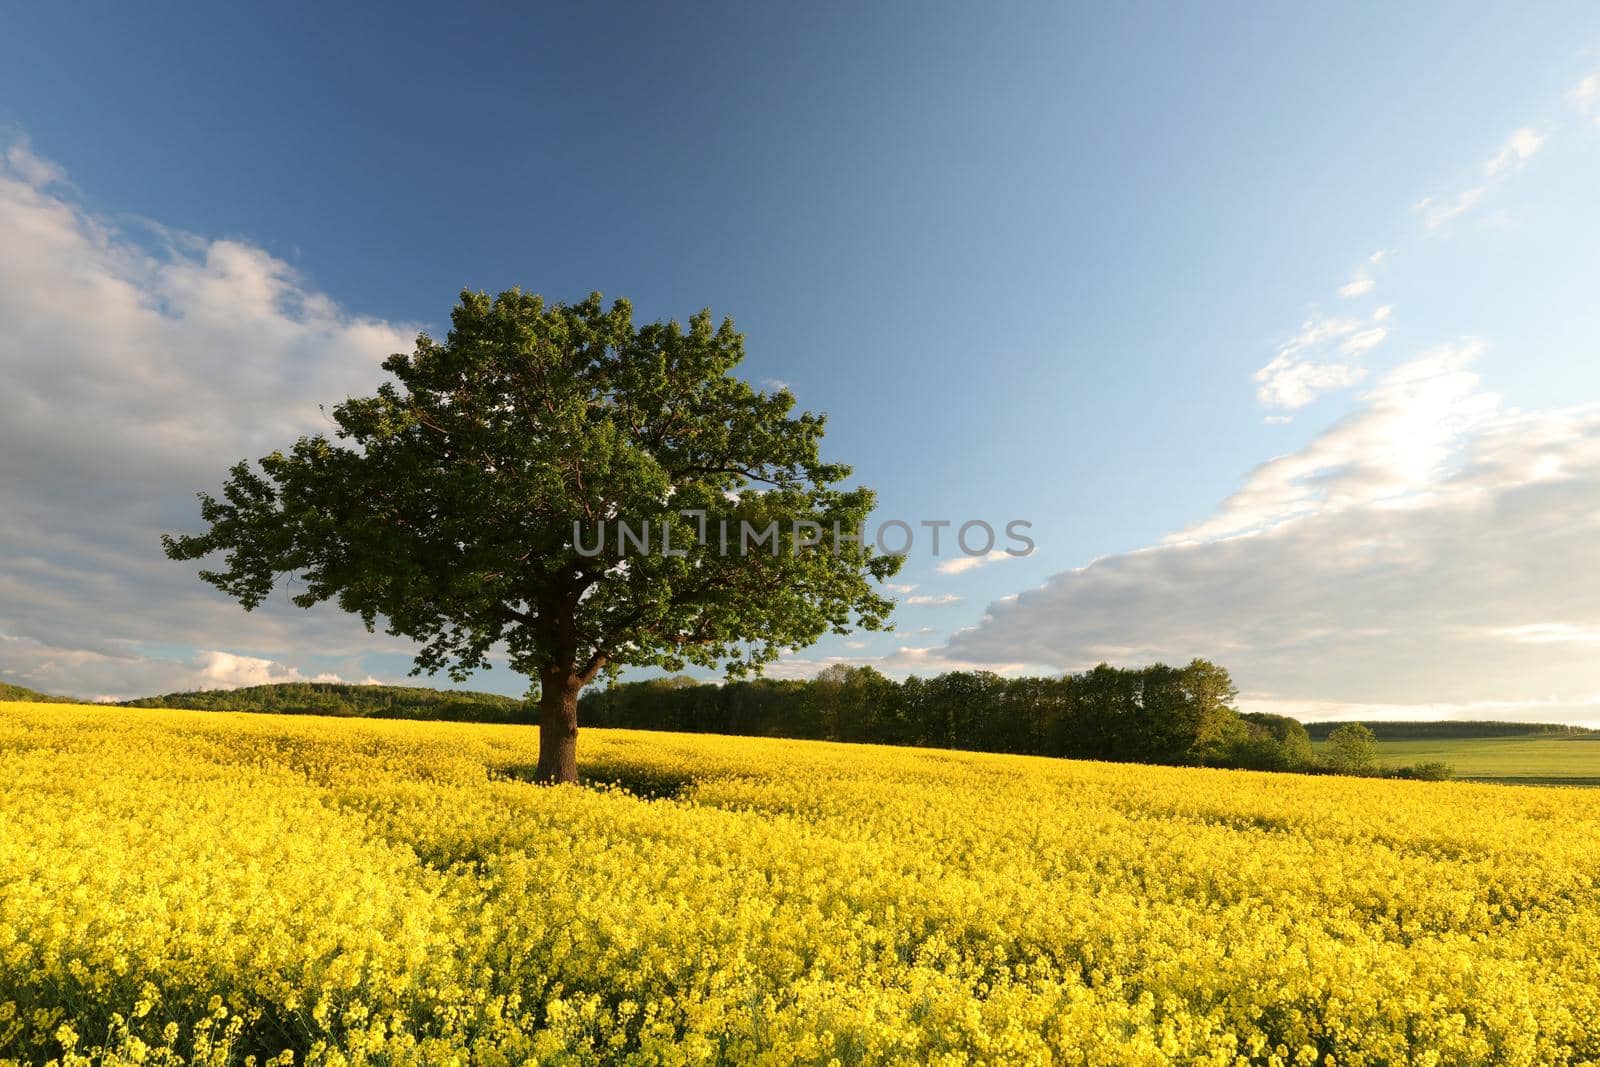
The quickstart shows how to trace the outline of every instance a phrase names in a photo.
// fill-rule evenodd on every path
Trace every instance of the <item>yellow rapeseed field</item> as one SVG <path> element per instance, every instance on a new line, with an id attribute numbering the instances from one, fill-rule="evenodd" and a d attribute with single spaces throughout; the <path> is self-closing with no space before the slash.
<path id="1" fill-rule="evenodd" d="M 524 781 L 537 745 L 532 729 L 0 703 L 0 1060 L 9 1063 L 588 1063 L 1563 1064 L 1600 1061 L 1600 794 L 1578 790 L 1330 779 L 761 740 L 587 730 L 580 751 L 591 772 L 632 788 L 540 788 Z"/>

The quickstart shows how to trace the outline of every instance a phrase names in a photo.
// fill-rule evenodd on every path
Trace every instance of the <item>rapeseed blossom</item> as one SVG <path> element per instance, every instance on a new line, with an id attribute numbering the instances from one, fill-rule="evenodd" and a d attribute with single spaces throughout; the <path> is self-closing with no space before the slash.
<path id="1" fill-rule="evenodd" d="M 1149 1064 L 1593 1064 L 1600 1061 L 1600 817 L 1590 791 L 1289 776 L 818 743 L 618 731 L 585 732 L 588 771 L 621 787 L 543 788 L 527 783 L 538 741 L 530 728 L 0 703 L 0 1063 L 33 1064 Z"/>

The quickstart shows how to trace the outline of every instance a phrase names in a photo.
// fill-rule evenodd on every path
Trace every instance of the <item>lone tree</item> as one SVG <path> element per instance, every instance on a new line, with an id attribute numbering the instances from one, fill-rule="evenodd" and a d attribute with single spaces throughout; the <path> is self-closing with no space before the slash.
<path id="1" fill-rule="evenodd" d="M 336 435 L 303 437 L 289 450 L 233 466 L 220 498 L 199 494 L 206 533 L 162 538 L 168 557 L 187 561 L 225 552 L 225 566 L 199 575 L 252 610 L 266 598 L 279 576 L 296 576 L 305 587 L 292 601 L 305 608 L 326 600 L 420 644 L 412 673 L 446 671 L 459 682 L 502 647 L 512 667 L 537 682 L 540 734 L 539 781 L 576 781 L 577 694 L 597 675 L 627 666 L 722 666 L 740 676 L 829 632 L 884 628 L 893 605 L 870 582 L 896 573 L 902 558 L 875 552 L 859 533 L 875 501 L 870 489 L 840 487 L 851 469 L 818 458 L 825 418 L 794 409 L 789 391 L 760 392 L 730 373 L 743 358 L 743 339 L 728 320 L 714 328 L 710 314 L 636 327 L 626 300 L 605 308 L 598 293 L 572 306 L 512 290 L 495 297 L 464 291 L 443 344 L 419 335 L 414 353 L 393 355 L 382 365 L 396 380 L 333 408 Z"/>

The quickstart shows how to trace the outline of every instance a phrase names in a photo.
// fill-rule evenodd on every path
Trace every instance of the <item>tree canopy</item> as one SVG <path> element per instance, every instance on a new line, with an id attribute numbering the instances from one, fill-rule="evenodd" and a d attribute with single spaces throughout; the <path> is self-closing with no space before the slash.
<path id="1" fill-rule="evenodd" d="M 414 671 L 445 671 L 458 681 L 484 666 L 497 648 L 540 689 L 541 779 L 575 781 L 576 695 L 597 674 L 624 666 L 724 666 L 733 676 L 755 671 L 786 649 L 800 649 L 830 631 L 884 628 L 893 605 L 871 582 L 893 575 L 902 561 L 855 539 L 874 503 L 870 489 L 842 485 L 851 468 L 820 458 L 825 417 L 795 409 L 789 391 L 760 392 L 732 373 L 743 358 L 743 336 L 703 310 L 688 321 L 635 325 L 628 301 L 605 307 L 598 293 L 570 306 L 512 289 L 497 296 L 463 291 L 445 342 L 419 335 L 413 353 L 393 355 L 382 365 L 395 379 L 333 408 L 336 434 L 302 437 L 287 450 L 233 466 L 219 498 L 200 493 L 204 533 L 162 539 L 169 557 L 192 561 L 223 552 L 223 564 L 200 575 L 251 610 L 284 575 L 304 583 L 294 602 L 306 608 L 326 600 L 419 644 Z M 723 530 L 778 531 L 771 548 L 726 543 Z M 623 524 L 654 538 L 653 549 L 618 533 Z M 835 534 L 815 543 L 801 529 Z"/>
<path id="2" fill-rule="evenodd" d="M 73 698 L 56 696 L 7 683 L 0 683 L 0 701 L 59 703 L 71 703 Z"/>
<path id="3" fill-rule="evenodd" d="M 1004 677 L 988 671 L 958 671 L 894 681 L 870 666 L 831 665 L 809 681 L 744 681 L 717 686 L 678 677 L 634 682 L 590 691 L 581 700 L 586 720 L 599 725 L 913 745 L 1079 758 L 1285 770 L 1310 768 L 1315 760 L 1303 728 L 1291 718 L 1240 716 L 1232 706 L 1236 692 L 1227 670 L 1209 661 L 1196 660 L 1181 668 L 1160 664 L 1139 668 L 1121 668 L 1103 664 L 1084 672 L 1052 677 Z"/>
<path id="4" fill-rule="evenodd" d="M 1351 722 L 1340 725 L 1329 734 L 1327 742 L 1330 765 L 1342 773 L 1357 774 L 1370 772 L 1376 764 L 1377 756 L 1376 737 L 1370 728 L 1360 722 Z"/>

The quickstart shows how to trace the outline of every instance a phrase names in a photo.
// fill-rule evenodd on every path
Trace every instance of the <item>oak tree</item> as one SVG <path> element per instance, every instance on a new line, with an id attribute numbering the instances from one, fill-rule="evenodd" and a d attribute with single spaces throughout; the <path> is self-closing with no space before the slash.
<path id="1" fill-rule="evenodd" d="M 884 628 L 893 605 L 872 583 L 896 573 L 902 558 L 877 552 L 860 532 L 875 500 L 870 489 L 842 486 L 850 468 L 819 457 L 824 417 L 795 410 L 789 391 L 758 391 L 732 373 L 743 357 L 743 339 L 728 320 L 715 327 L 708 311 L 678 322 L 636 324 L 626 300 L 605 307 L 598 293 L 570 306 L 512 289 L 495 297 L 463 291 L 444 342 L 419 335 L 414 351 L 384 361 L 393 380 L 333 408 L 334 435 L 303 436 L 287 450 L 233 466 L 219 498 L 200 493 L 205 533 L 162 538 L 170 558 L 192 561 L 222 552 L 223 562 L 200 576 L 252 610 L 285 575 L 303 583 L 293 602 L 305 608 L 326 600 L 419 644 L 413 673 L 445 671 L 459 682 L 500 654 L 537 684 L 540 747 L 536 777 L 547 782 L 575 782 L 578 692 L 598 675 L 627 666 L 720 666 L 738 676 L 832 632 Z"/>

